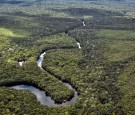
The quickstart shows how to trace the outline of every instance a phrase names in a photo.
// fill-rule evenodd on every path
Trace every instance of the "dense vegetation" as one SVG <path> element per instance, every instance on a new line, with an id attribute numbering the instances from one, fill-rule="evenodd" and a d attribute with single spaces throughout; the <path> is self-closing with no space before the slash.
<path id="1" fill-rule="evenodd" d="M 56 1 L 52 2 L 40 0 L 33 1 L 31 0 L 8 0 L 4 1 L 2 0 L 0 8 L 0 114 L 15 114 L 20 115 L 24 114 L 59 115 L 117 115 L 127 115 L 125 114 L 134 115 L 135 113 L 135 100 L 134 85 L 135 77 L 134 79 L 135 55 L 134 51 L 135 47 L 135 20 L 133 11 L 135 10 L 133 4 L 126 4 L 121 1 L 119 5 L 114 2 L 111 4 L 106 2 L 105 4 L 98 0 L 96 1 L 89 1 L 85 0 L 84 4 L 81 5 L 82 1 L 79 1 L 78 4 L 71 4 L 76 2 L 75 1 L 63 2 L 59 3 Z M 60 80 L 70 83 L 78 92 L 78 97 L 75 104 L 67 106 L 49 107 L 41 105 L 36 99 L 36 96 L 25 90 L 17 90 L 7 87 L 20 84 L 28 84 L 38 88 L 44 91 L 56 101 L 54 102 L 61 103 L 71 99 L 74 95 L 73 91 L 64 85 Z M 38 67 L 36 62 L 40 54 L 44 52 L 45 51 L 47 52 L 43 61 L 43 70 Z M 23 66 L 19 66 L 18 62 L 24 60 L 25 62 Z M 82 49 L 78 49 L 76 42 L 80 42 Z M 85 19 L 86 26 L 82 27 L 82 19 Z"/>

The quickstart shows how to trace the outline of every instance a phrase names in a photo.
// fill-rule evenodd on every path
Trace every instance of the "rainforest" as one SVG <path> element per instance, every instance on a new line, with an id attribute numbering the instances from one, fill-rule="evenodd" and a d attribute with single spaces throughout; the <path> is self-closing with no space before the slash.
<path id="1" fill-rule="evenodd" d="M 135 115 L 135 46 L 135 0 L 0 0 L 0 115 Z"/>

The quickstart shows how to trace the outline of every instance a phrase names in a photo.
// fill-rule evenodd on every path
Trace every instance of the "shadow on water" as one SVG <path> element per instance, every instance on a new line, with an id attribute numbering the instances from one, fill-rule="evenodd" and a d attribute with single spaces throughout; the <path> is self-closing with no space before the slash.
<path id="1" fill-rule="evenodd" d="M 49 96 L 47 96 L 45 92 L 35 87 L 27 85 L 22 85 L 24 84 L 20 85 L 12 86 L 10 88 L 16 89 L 19 90 L 27 90 L 34 94 L 37 98 L 37 99 L 42 105 L 49 106 L 64 106 L 68 105 L 73 104 L 76 102 L 77 96 L 77 92 L 78 91 L 74 90 L 74 97 L 69 101 L 65 102 L 61 104 L 56 104 L 54 100 Z M 64 83 L 66 86 L 72 89 L 72 86 L 68 84 Z"/>

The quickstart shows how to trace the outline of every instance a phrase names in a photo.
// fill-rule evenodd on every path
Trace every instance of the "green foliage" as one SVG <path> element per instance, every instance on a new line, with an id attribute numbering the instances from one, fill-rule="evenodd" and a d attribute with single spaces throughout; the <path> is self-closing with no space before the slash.
<path id="1" fill-rule="evenodd" d="M 119 30 L 118 30 L 104 29 L 105 30 L 100 30 L 97 34 L 96 36 L 101 38 L 104 39 L 108 39 L 111 40 L 109 39 L 114 40 L 134 40 L 135 38 L 134 39 L 135 35 L 134 31 Z"/>
<path id="2" fill-rule="evenodd" d="M 40 70 L 40 68 L 35 65 L 37 64 L 33 63 L 26 63 L 24 67 L 20 68 L 15 64 L 10 65 L 6 64 L 6 65 L 1 64 L 1 69 L 0 73 L 1 73 L 0 79 L 1 77 L 0 85 L 13 84 L 18 82 L 18 84 L 21 83 L 26 83 L 31 84 L 35 86 L 37 86 L 41 89 L 45 90 L 48 95 L 52 96 L 53 99 L 57 102 L 63 102 L 64 100 L 68 100 L 73 95 L 73 91 L 69 89 L 60 82 L 54 77 L 50 75 L 49 75 L 44 71 Z M 3 73 L 3 70 L 7 72 Z"/>
<path id="3" fill-rule="evenodd" d="M 76 50 L 74 49 L 64 49 L 62 50 L 56 50 L 48 51 L 43 62 L 43 68 L 45 68 L 49 70 L 50 70 L 57 75 L 59 75 L 61 79 L 63 79 L 64 80 L 72 83 L 73 81 L 73 85 L 76 86 L 76 83 L 82 84 L 82 80 L 78 80 L 82 77 L 78 75 L 81 75 L 81 71 L 78 64 L 79 60 L 82 59 L 82 52 L 77 49 Z M 81 90 L 79 87 L 78 90 Z"/>
<path id="4" fill-rule="evenodd" d="M 117 30 L 116 30 L 102 30 L 97 33 L 97 37 L 98 37 L 107 41 L 108 41 L 108 45 L 109 49 L 105 52 L 105 56 L 111 61 L 120 61 L 125 60 L 135 55 L 134 50 L 135 47 L 134 42 L 135 44 L 134 39 L 135 36 L 134 31 Z"/>
<path id="5" fill-rule="evenodd" d="M 135 27 L 134 12 L 134 5 L 130 4 L 117 4 L 113 3 L 108 5 L 105 3 L 100 4 L 102 1 L 94 2 L 85 1 L 83 5 L 79 0 L 77 4 L 73 4 L 73 1 L 63 2 L 51 5 L 51 2 L 36 1 L 35 3 L 30 0 L 21 0 L 24 2 L 17 2 L 15 1 L 11 2 L 7 1 L 0 1 L 4 4 L 0 6 L 0 66 L 0 114 L 28 114 L 35 115 L 37 114 L 50 115 L 107 115 L 116 114 L 121 115 L 128 114 L 135 115 L 134 100 L 135 95 L 134 90 L 134 59 L 135 54 L 134 51 L 134 42 L 135 36 L 134 31 Z M 73 91 L 60 82 L 59 79 L 71 83 L 77 90 L 79 95 L 75 104 L 67 106 L 53 107 L 42 106 L 36 99 L 36 97 L 28 91 L 22 90 L 20 91 L 5 87 L 6 86 L 18 84 L 22 84 L 22 83 L 31 85 L 43 90 L 57 102 L 62 102 L 71 99 L 73 96 Z M 39 54 L 46 51 L 46 54 L 43 63 L 43 68 L 46 70 L 41 70 L 36 64 Z M 82 23 L 79 19 L 85 18 L 86 27 L 81 27 Z M 19 66 L 18 62 L 18 61 L 26 60 L 22 67 Z M 76 42 L 80 42 L 82 49 L 78 49 Z M 5 2 L 9 4 L 5 6 Z"/>

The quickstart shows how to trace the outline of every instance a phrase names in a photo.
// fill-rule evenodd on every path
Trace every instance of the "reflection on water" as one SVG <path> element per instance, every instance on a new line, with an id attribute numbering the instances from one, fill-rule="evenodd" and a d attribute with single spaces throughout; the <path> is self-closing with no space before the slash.
<path id="1" fill-rule="evenodd" d="M 39 57 L 39 58 L 37 62 L 38 67 L 42 68 L 42 62 L 44 58 L 44 55 L 47 53 L 46 52 L 42 53 Z"/>
<path id="2" fill-rule="evenodd" d="M 81 49 L 81 46 L 79 42 L 77 42 L 78 48 Z"/>
<path id="3" fill-rule="evenodd" d="M 15 86 L 11 87 L 11 88 L 19 90 L 24 90 L 22 89 L 30 91 L 32 93 L 36 96 L 38 101 L 43 105 L 52 106 L 56 106 L 54 102 L 51 98 L 52 97 L 46 96 L 45 92 L 42 91 L 32 86 L 24 85 L 19 85 Z"/>
<path id="4" fill-rule="evenodd" d="M 55 101 L 51 99 L 51 97 L 46 95 L 45 92 L 32 86 L 26 85 L 15 85 L 17 86 L 12 86 L 11 88 L 19 90 L 27 90 L 34 94 L 37 98 L 37 99 L 42 105 L 51 106 L 60 106 L 69 105 L 75 103 L 77 98 L 77 92 L 75 89 L 74 92 L 75 93 L 73 98 L 71 100 L 61 104 L 57 104 L 54 102 Z M 64 83 L 65 85 L 71 89 L 72 89 L 72 86 L 70 84 L 66 83 Z"/>
<path id="5" fill-rule="evenodd" d="M 21 66 L 23 66 L 24 62 L 25 61 L 20 61 L 19 64 Z"/>
<path id="6" fill-rule="evenodd" d="M 83 25 L 85 28 L 86 25 L 84 21 L 83 20 Z"/>

